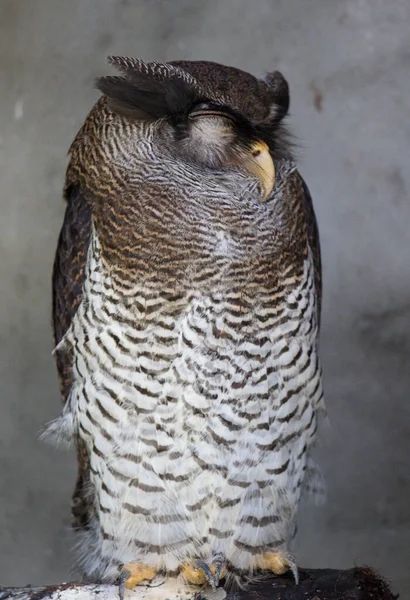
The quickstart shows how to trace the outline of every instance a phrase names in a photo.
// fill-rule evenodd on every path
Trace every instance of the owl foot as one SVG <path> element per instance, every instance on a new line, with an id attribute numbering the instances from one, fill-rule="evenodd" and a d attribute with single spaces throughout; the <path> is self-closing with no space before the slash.
<path id="1" fill-rule="evenodd" d="M 120 600 L 124 600 L 125 589 L 131 589 L 138 584 L 144 581 L 150 581 L 156 576 L 156 569 L 145 564 L 136 562 L 131 562 L 125 565 L 124 565 L 121 571 L 119 579 L 119 594 Z"/>
<path id="2" fill-rule="evenodd" d="M 188 584 L 198 585 L 202 585 L 209 583 L 214 590 L 219 585 L 219 581 L 224 578 L 226 574 L 225 563 L 225 557 L 221 554 L 216 554 L 210 561 L 200 560 L 193 561 L 192 563 L 186 563 L 183 567 L 181 573 Z"/>
<path id="3" fill-rule="evenodd" d="M 298 583 L 299 579 L 297 566 L 295 561 L 291 555 L 281 552 L 266 552 L 258 558 L 256 565 L 259 569 L 272 572 L 276 575 L 281 575 L 290 570 L 292 571 L 296 584 Z"/>

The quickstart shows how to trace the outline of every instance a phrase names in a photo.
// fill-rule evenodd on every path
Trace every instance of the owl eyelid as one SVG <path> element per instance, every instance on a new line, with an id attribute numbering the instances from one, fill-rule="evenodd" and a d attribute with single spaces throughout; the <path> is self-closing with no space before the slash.
<path id="1" fill-rule="evenodd" d="M 231 115 L 227 113 L 222 111 L 212 110 L 199 110 L 201 111 L 196 111 L 189 114 L 189 119 L 193 120 L 197 118 L 215 117 L 222 118 L 235 122 L 235 120 Z"/>

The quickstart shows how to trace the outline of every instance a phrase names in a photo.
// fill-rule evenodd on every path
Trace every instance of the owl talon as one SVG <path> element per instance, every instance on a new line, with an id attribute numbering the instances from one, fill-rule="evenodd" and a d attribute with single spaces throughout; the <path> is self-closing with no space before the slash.
<path id="1" fill-rule="evenodd" d="M 149 581 L 155 577 L 156 573 L 156 569 L 142 563 L 132 562 L 127 564 L 123 567 L 119 577 L 119 596 L 120 600 L 124 600 L 125 589 L 131 589 L 143 581 Z"/>
<path id="2" fill-rule="evenodd" d="M 213 590 L 216 588 L 214 577 L 209 565 L 204 561 L 197 560 L 196 564 L 196 568 L 200 571 L 202 572 L 205 577 L 207 582 L 212 586 Z"/>
<path id="3" fill-rule="evenodd" d="M 257 568 L 273 572 L 276 575 L 281 575 L 290 570 L 292 571 L 296 585 L 299 581 L 298 569 L 294 558 L 289 554 L 281 552 L 267 552 L 260 556 L 257 562 Z"/>
<path id="4" fill-rule="evenodd" d="M 225 566 L 225 558 L 223 554 L 217 554 L 213 559 L 210 566 L 211 571 L 213 574 L 214 584 L 216 588 L 219 584 L 220 579 L 225 577 L 226 573 Z"/>
<path id="5" fill-rule="evenodd" d="M 204 585 L 208 582 L 214 591 L 219 584 L 220 579 L 225 577 L 226 572 L 224 568 L 225 563 L 225 559 L 222 554 L 218 554 L 209 561 L 201 560 L 197 560 L 190 564 L 189 563 L 185 564 L 182 570 L 182 574 L 187 583 L 195 585 Z"/>

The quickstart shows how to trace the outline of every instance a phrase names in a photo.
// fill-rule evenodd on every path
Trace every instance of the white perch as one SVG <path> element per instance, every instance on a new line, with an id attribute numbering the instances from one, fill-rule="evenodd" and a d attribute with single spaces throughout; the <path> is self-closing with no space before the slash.
<path id="1" fill-rule="evenodd" d="M 14 588 L 0 588 L 0 600 L 119 600 L 119 589 L 117 585 L 95 584 L 75 582 L 56 585 L 36 587 Z M 224 600 L 226 593 L 222 588 L 218 588 L 214 593 L 211 588 L 203 589 L 187 585 L 175 579 L 164 579 L 149 585 L 142 585 L 125 591 L 125 600 L 190 600 L 195 597 L 204 600 Z"/>

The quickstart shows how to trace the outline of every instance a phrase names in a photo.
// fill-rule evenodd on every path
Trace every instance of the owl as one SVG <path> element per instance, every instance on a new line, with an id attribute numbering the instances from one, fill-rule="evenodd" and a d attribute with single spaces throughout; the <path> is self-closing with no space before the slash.
<path id="1" fill-rule="evenodd" d="M 78 475 L 72 503 L 73 524 L 78 534 L 83 573 L 101 581 L 119 581 L 121 591 L 159 575 L 182 576 L 188 584 L 217 586 L 224 578 L 249 577 L 264 571 L 280 575 L 291 568 L 297 580 L 297 566 L 288 549 L 295 530 L 298 503 L 312 467 L 311 451 L 320 414 L 324 409 L 318 345 L 321 293 L 321 267 L 318 231 L 310 193 L 295 165 L 284 121 L 289 105 L 288 84 L 278 71 L 259 79 L 238 69 L 206 61 L 146 62 L 134 58 L 110 57 L 120 75 L 99 78 L 96 85 L 102 93 L 71 146 L 64 195 L 67 203 L 53 270 L 53 319 L 56 359 L 64 405 L 62 415 L 51 428 L 61 436 L 74 441 L 78 459 Z"/>

